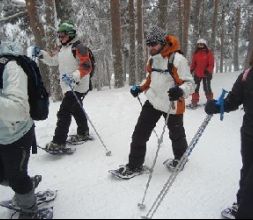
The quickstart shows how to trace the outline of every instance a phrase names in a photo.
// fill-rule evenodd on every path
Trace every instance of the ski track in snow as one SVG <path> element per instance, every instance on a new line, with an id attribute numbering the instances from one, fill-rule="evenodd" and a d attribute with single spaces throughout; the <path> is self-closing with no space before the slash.
<path id="1" fill-rule="evenodd" d="M 111 219 L 120 218 L 139 218 L 147 213 L 148 209 L 144 212 L 140 211 L 137 206 L 142 199 L 148 176 L 144 175 L 129 181 L 119 181 L 114 179 L 108 174 L 108 170 L 115 169 L 120 165 L 127 163 L 132 133 L 138 118 L 141 109 L 138 101 L 131 96 L 128 88 L 99 92 L 91 92 L 84 101 L 84 107 L 92 120 L 107 146 L 113 153 L 112 157 L 106 157 L 105 152 L 97 137 L 95 141 L 86 143 L 81 146 L 77 146 L 77 151 L 73 156 L 54 157 L 38 149 L 38 155 L 31 155 L 29 172 L 31 176 L 38 174 L 43 175 L 43 180 L 38 189 L 39 191 L 49 189 L 58 190 L 58 196 L 54 204 L 54 218 L 100 218 Z M 214 117 L 194 150 L 184 171 L 180 174 L 154 217 L 166 219 L 171 218 L 209 218 L 219 219 L 221 210 L 232 204 L 235 200 L 238 186 L 241 165 L 240 146 L 240 129 L 244 112 L 240 110 L 230 114 L 226 114 L 224 122 L 219 122 L 219 116 Z M 160 153 L 146 201 L 147 208 L 150 207 L 170 174 L 162 164 L 165 160 L 172 157 L 171 143 L 167 131 Z M 36 123 L 37 142 L 42 146 L 51 141 L 57 120 L 56 116 L 60 103 L 52 103 L 50 115 L 48 121 Z M 204 109 L 200 107 L 197 111 L 187 110 L 185 117 L 185 126 L 188 142 L 193 137 L 206 116 Z M 227 73 L 225 74 L 215 74 L 213 88 L 216 98 L 220 95 L 222 88 L 230 90 L 239 73 Z M 146 158 L 146 165 L 151 166 L 157 149 L 157 140 L 155 135 L 153 134 L 148 144 L 148 150 Z M 13 195 L 11 189 L 0 187 L 0 200 L 10 199 Z M 0 208 L 0 219 L 8 218 L 9 214 L 8 210 Z M 161 118 L 156 129 L 160 136 L 165 121 Z M 69 134 L 75 134 L 76 126 L 73 122 Z M 205 103 L 205 97 L 202 90 L 200 102 Z M 95 138 L 95 134 L 90 126 L 91 133 Z M 145 102 L 145 95 L 140 97 Z"/>

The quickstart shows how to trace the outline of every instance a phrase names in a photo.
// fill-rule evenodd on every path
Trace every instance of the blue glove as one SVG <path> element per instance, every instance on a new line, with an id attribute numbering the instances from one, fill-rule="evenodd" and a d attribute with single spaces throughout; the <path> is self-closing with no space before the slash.
<path id="1" fill-rule="evenodd" d="M 225 97 L 228 92 L 224 90 L 223 90 L 221 95 L 218 100 L 212 100 L 208 101 L 205 107 L 205 109 L 206 113 L 210 115 L 215 114 L 220 114 L 220 118 L 222 122 L 224 118 L 225 106 Z"/>
<path id="2" fill-rule="evenodd" d="M 32 50 L 32 57 L 40 58 L 41 56 L 41 49 L 39 47 L 35 46 L 34 46 Z"/>
<path id="3" fill-rule="evenodd" d="M 73 88 L 75 85 L 76 87 L 76 83 L 75 80 L 74 80 L 72 75 L 68 74 L 63 74 L 62 77 L 62 81 L 67 85 Z"/>
<path id="4" fill-rule="evenodd" d="M 130 91 L 133 96 L 133 97 L 137 97 L 142 91 L 141 92 L 141 87 L 136 85 L 134 85 L 131 89 Z"/>

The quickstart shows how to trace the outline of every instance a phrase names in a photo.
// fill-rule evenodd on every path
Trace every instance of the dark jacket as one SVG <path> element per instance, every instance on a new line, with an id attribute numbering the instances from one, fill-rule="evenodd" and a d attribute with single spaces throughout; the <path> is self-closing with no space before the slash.
<path id="1" fill-rule="evenodd" d="M 236 110 L 240 107 L 239 106 L 243 104 L 245 112 L 246 113 L 244 119 L 244 125 L 250 126 L 253 127 L 253 68 L 250 69 L 252 70 L 246 71 L 240 75 L 235 84 L 232 90 L 229 94 L 225 101 L 225 111 L 228 112 Z"/>

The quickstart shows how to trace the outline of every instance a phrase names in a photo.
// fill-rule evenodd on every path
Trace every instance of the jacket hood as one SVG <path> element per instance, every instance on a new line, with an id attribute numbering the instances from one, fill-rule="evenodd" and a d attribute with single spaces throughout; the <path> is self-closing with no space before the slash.
<path id="1" fill-rule="evenodd" d="M 166 39 L 166 44 L 161 53 L 162 56 L 164 57 L 168 57 L 173 53 L 181 50 L 180 42 L 179 42 L 178 38 L 172 35 L 167 35 L 165 39 Z"/>
<path id="2" fill-rule="evenodd" d="M 1 42 L 0 45 L 0 55 L 18 55 L 22 54 L 22 49 L 17 43 L 11 42 Z"/>

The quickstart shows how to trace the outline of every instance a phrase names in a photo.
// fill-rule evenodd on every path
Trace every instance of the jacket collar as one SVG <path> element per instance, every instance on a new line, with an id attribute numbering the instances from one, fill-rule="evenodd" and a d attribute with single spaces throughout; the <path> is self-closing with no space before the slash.
<path id="1" fill-rule="evenodd" d="M 68 46 L 72 45 L 79 40 L 77 36 L 76 38 L 73 39 L 65 45 L 62 45 L 62 47 L 70 47 Z"/>

